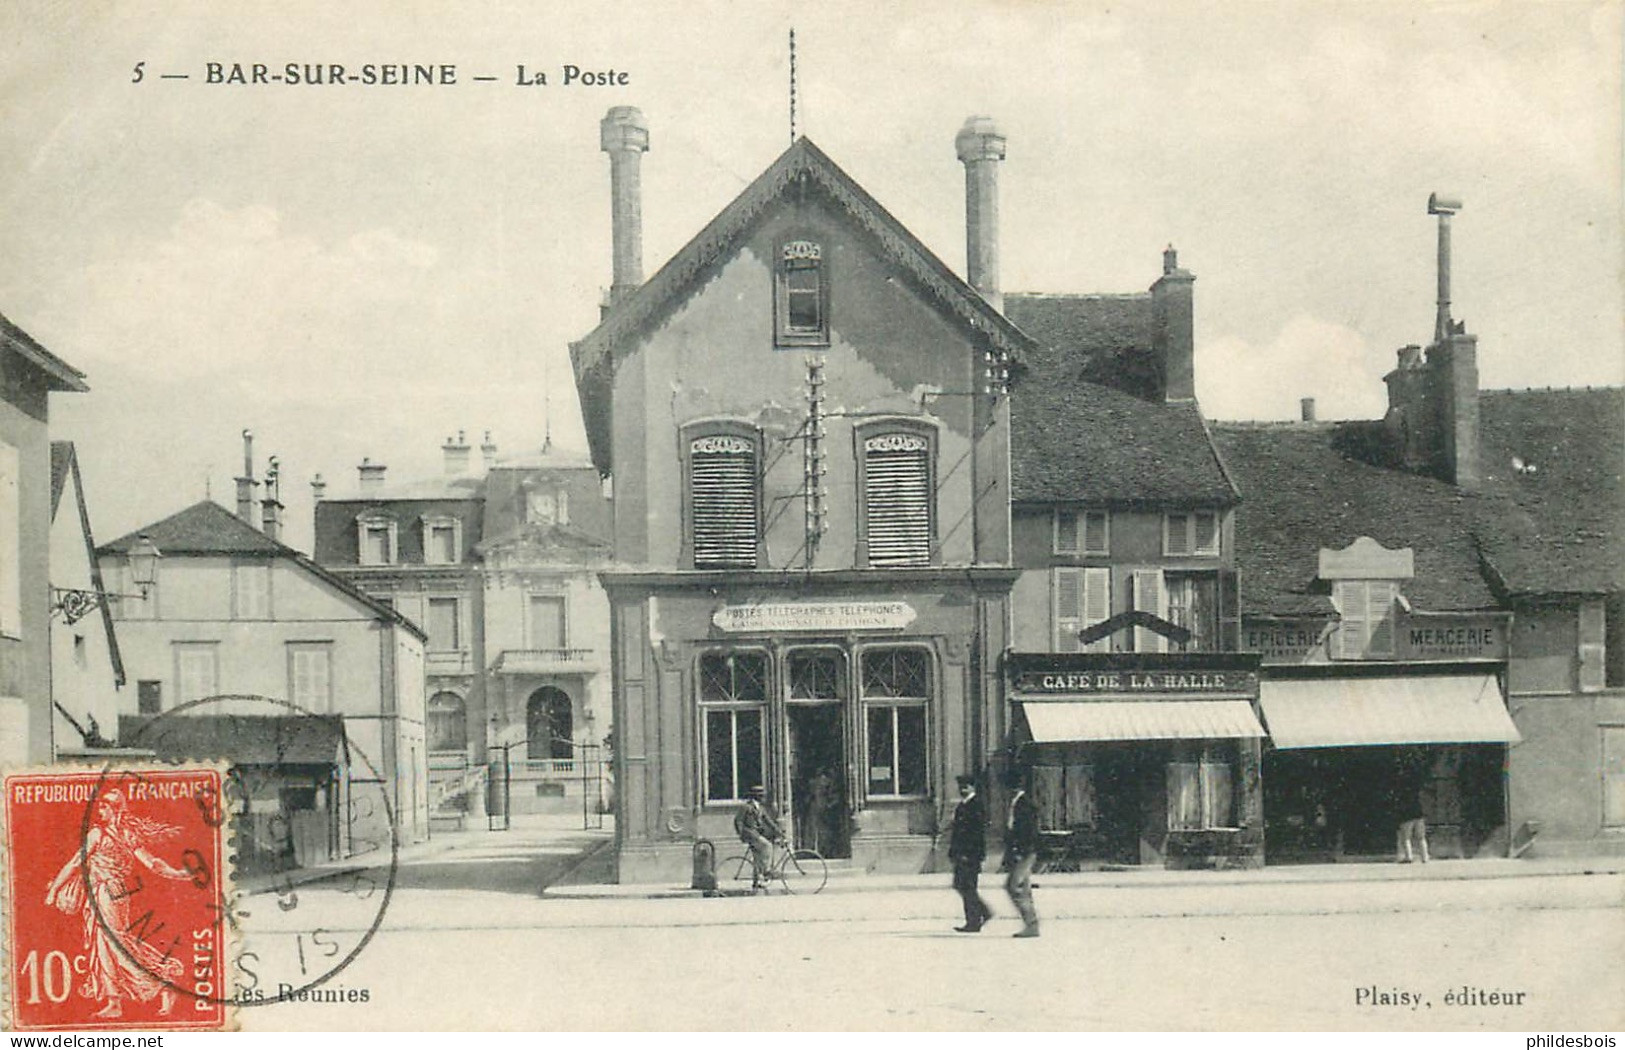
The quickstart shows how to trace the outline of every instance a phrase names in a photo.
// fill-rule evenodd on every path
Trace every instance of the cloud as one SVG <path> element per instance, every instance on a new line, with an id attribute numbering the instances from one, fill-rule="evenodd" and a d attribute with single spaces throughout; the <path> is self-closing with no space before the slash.
<path id="1" fill-rule="evenodd" d="M 1270 342 L 1261 346 L 1233 336 L 1223 336 L 1198 346 L 1196 358 L 1198 397 L 1206 416 L 1217 419 L 1298 419 L 1300 397 L 1314 397 L 1319 418 L 1380 418 L 1386 407 L 1385 388 L 1381 380 L 1387 365 L 1361 334 L 1345 326 L 1300 313 L 1287 322 Z"/>

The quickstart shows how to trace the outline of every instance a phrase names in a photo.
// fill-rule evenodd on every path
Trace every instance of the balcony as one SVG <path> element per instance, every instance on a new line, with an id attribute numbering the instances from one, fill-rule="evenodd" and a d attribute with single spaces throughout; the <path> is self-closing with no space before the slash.
<path id="1" fill-rule="evenodd" d="M 605 670 L 597 651 L 590 648 L 546 648 L 542 649 L 509 649 L 501 652 L 491 666 L 491 671 L 498 674 L 526 675 L 587 674 Z"/>

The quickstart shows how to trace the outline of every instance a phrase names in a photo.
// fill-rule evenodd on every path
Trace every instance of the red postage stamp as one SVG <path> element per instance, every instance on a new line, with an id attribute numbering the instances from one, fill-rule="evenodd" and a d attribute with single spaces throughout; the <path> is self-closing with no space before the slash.
<path id="1" fill-rule="evenodd" d="M 228 1027 L 232 1011 L 225 979 L 229 957 L 225 908 L 232 888 L 225 841 L 229 831 L 221 770 L 216 766 L 43 770 L 4 777 L 6 886 L 7 1020 L 13 1030 L 66 1029 L 216 1030 Z"/>

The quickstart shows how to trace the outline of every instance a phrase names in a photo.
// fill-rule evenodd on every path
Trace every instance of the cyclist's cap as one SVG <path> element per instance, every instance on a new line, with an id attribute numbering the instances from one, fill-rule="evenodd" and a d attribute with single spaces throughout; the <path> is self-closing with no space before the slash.
<path id="1" fill-rule="evenodd" d="M 760 785 L 756 785 L 751 787 L 748 791 L 749 797 L 756 798 L 760 798 L 765 797 L 766 792 L 764 787 Z"/>

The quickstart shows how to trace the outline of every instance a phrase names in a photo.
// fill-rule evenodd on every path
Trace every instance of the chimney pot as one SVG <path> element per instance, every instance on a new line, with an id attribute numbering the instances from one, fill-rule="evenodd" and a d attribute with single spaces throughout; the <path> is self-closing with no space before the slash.
<path id="1" fill-rule="evenodd" d="M 973 116 L 967 119 L 955 138 L 956 154 L 965 167 L 967 248 L 966 279 L 996 310 L 1002 311 L 1003 305 L 999 271 L 999 224 L 998 165 L 1006 156 L 1006 140 L 991 117 Z"/>
<path id="2" fill-rule="evenodd" d="M 324 499 L 325 495 L 326 483 L 322 475 L 318 473 L 312 479 L 310 483 L 312 491 L 313 501 L 319 503 Z"/>
<path id="3" fill-rule="evenodd" d="M 612 304 L 642 284 L 641 185 L 641 154 L 648 151 L 650 139 L 647 122 L 640 110 L 632 106 L 616 106 L 609 110 L 600 125 L 600 145 L 602 151 L 610 154 L 612 227 L 613 281 L 609 297 Z"/>
<path id="4" fill-rule="evenodd" d="M 1300 408 L 1301 420 L 1305 422 L 1312 422 L 1316 421 L 1316 399 L 1313 397 L 1305 397 L 1300 399 Z"/>
<path id="5" fill-rule="evenodd" d="M 1169 244 L 1163 253 L 1163 273 L 1166 275 L 1174 273 L 1178 269 L 1177 251 L 1172 244 Z"/>
<path id="6" fill-rule="evenodd" d="M 455 439 L 448 438 L 442 448 L 443 454 L 444 474 L 448 477 L 457 477 L 465 475 L 469 472 L 471 451 L 465 439 L 465 431 L 459 430 Z"/>
<path id="7" fill-rule="evenodd" d="M 359 482 L 362 493 L 374 493 L 383 487 L 387 465 L 371 463 L 370 458 L 365 457 L 358 467 Z"/>
<path id="8" fill-rule="evenodd" d="M 242 475 L 235 479 L 237 488 L 237 516 L 252 527 L 258 527 L 255 510 L 256 499 L 255 490 L 259 484 L 254 477 L 252 448 L 253 442 L 252 431 L 245 428 L 241 433 L 243 444 L 244 462 Z"/>

